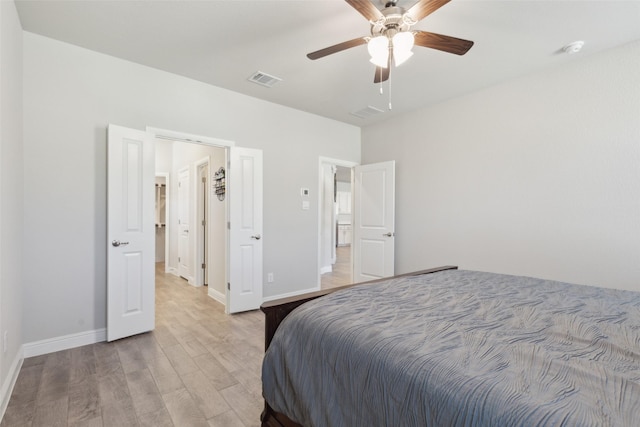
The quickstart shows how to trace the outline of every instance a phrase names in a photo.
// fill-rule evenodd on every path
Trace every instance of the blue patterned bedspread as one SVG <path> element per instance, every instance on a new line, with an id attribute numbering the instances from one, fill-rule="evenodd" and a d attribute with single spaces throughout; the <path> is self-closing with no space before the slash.
<path id="1" fill-rule="evenodd" d="M 361 426 L 640 426 L 640 293 L 569 284 L 531 278 L 470 271 L 452 270 L 421 276 L 389 280 L 378 284 L 357 286 L 304 304 L 289 315 L 280 326 L 265 356 L 263 367 L 263 395 L 273 409 L 308 427 Z"/>

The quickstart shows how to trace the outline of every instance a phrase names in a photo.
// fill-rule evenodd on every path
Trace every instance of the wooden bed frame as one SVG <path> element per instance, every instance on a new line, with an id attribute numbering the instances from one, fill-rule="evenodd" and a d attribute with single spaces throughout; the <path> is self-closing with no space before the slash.
<path id="1" fill-rule="evenodd" d="M 354 284 L 303 294 L 298 296 L 280 299 L 266 302 L 261 305 L 261 310 L 265 315 L 265 351 L 269 346 L 278 327 L 287 315 L 299 306 L 307 302 L 339 290 L 347 289 L 356 285 L 377 283 L 383 281 L 393 278 L 422 275 L 447 270 L 457 269 L 457 266 L 445 266 L 435 268 L 402 274 L 388 278 L 385 278 Z M 293 421 L 283 414 L 275 411 L 264 401 L 264 409 L 261 415 L 262 427 L 302 427 L 301 425 Z"/>

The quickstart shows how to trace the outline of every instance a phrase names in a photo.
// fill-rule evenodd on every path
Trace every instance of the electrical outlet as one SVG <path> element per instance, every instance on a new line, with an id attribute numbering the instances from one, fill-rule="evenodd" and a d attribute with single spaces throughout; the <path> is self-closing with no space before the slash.
<path id="1" fill-rule="evenodd" d="M 267 276 L 267 282 L 269 283 L 273 283 L 274 281 L 274 274 L 272 273 L 268 273 Z"/>
<path id="2" fill-rule="evenodd" d="M 3 352 L 6 353 L 8 348 L 8 331 L 5 331 L 3 335 Z"/>

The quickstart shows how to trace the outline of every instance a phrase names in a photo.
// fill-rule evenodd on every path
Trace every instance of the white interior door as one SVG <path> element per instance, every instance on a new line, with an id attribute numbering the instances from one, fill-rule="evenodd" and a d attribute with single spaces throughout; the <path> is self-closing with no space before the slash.
<path id="1" fill-rule="evenodd" d="M 262 210 L 263 202 L 262 173 L 262 151 L 254 149 L 230 147 L 230 164 L 228 169 L 227 194 L 229 198 L 229 263 L 229 288 L 227 294 L 227 308 L 230 313 L 258 309 L 262 301 L 263 290 L 262 275 L 262 251 L 263 245 L 262 232 L 263 214 Z"/>
<path id="2" fill-rule="evenodd" d="M 395 175 L 395 161 L 359 166 L 354 167 L 355 177 L 354 181 L 353 234 L 354 282 L 360 282 L 394 275 L 394 269 Z"/>
<path id="3" fill-rule="evenodd" d="M 190 222 L 189 218 L 190 208 L 190 174 L 189 167 L 178 171 L 178 272 L 180 276 L 188 280 L 191 278 L 190 263 Z"/>
<path id="4" fill-rule="evenodd" d="M 108 126 L 108 178 L 107 201 L 108 207 L 107 242 L 108 246 L 107 257 L 107 340 L 111 341 L 154 329 L 155 321 L 155 216 L 154 195 L 155 155 L 153 144 L 148 140 L 146 132 L 113 125 Z"/>

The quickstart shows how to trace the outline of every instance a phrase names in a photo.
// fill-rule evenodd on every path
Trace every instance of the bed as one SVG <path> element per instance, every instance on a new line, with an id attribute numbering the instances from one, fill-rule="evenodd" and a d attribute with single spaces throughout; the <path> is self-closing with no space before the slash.
<path id="1" fill-rule="evenodd" d="M 535 425 L 614 426 L 637 426 L 640 421 L 640 293 L 571 284 L 532 278 L 441 267 L 381 280 L 264 304 L 266 349 L 262 374 L 265 409 L 262 415 L 262 426 L 487 426 Z"/>

